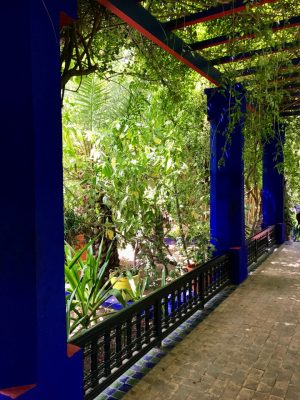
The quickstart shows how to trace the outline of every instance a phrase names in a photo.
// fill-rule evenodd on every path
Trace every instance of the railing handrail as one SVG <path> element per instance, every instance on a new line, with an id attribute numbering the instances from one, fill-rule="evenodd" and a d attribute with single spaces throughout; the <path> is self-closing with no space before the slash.
<path id="1" fill-rule="evenodd" d="M 247 238 L 247 243 L 249 243 L 255 240 L 259 239 L 265 235 L 266 233 L 271 232 L 274 228 L 275 230 L 275 225 L 271 225 L 273 226 L 268 226 L 268 227 L 255 234 L 255 235 L 248 239 Z"/>
<path id="2" fill-rule="evenodd" d="M 247 240 L 248 260 L 248 270 L 251 270 L 252 266 L 258 262 L 260 258 L 274 246 L 276 242 L 276 226 L 272 225 L 255 234 L 254 236 Z"/>
<path id="3" fill-rule="evenodd" d="M 107 317 L 103 321 L 88 329 L 79 333 L 68 341 L 82 348 L 84 361 L 84 388 L 86 400 L 92 400 L 110 384 L 155 346 L 160 346 L 163 339 L 198 310 L 203 308 L 207 302 L 229 285 L 232 271 L 231 254 L 228 252 L 196 266 L 193 270 L 176 279 L 123 309 Z M 269 226 L 247 241 L 248 259 L 248 268 L 259 260 L 262 255 L 267 252 L 276 241 L 275 226 Z"/>
<path id="4" fill-rule="evenodd" d="M 142 311 L 155 301 L 158 298 L 166 297 L 172 291 L 185 285 L 195 275 L 196 277 L 199 273 L 205 273 L 210 268 L 224 260 L 224 261 L 228 259 L 229 255 L 226 253 L 216 257 L 204 263 L 199 265 L 189 272 L 184 275 L 177 278 L 163 287 L 157 289 L 148 295 L 119 311 L 109 316 L 103 321 L 88 329 L 81 332 L 69 340 L 69 343 L 74 344 L 80 347 L 81 343 L 85 342 L 97 335 L 101 335 L 105 331 L 116 325 L 116 323 L 120 323 L 126 320 L 138 312 Z"/>

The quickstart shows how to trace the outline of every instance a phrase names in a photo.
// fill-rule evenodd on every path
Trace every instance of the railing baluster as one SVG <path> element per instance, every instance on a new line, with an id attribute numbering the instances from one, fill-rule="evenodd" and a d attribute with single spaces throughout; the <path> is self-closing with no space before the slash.
<path id="1" fill-rule="evenodd" d="M 126 348 L 127 346 L 126 352 L 126 356 L 129 360 L 132 356 L 132 320 L 130 317 L 130 319 L 126 321 Z"/>
<path id="2" fill-rule="evenodd" d="M 116 366 L 119 367 L 122 365 L 122 328 L 120 325 L 116 327 Z"/>
<path id="3" fill-rule="evenodd" d="M 201 306 L 203 309 L 205 302 L 205 273 L 201 272 L 199 276 L 200 292 L 200 296 Z"/>
<path id="4" fill-rule="evenodd" d="M 201 302 L 202 301 L 201 296 L 201 275 L 199 272 L 197 275 L 197 280 L 196 284 L 197 288 L 197 302 Z"/>
<path id="5" fill-rule="evenodd" d="M 184 304 L 183 295 L 183 291 L 181 286 L 178 290 L 177 301 L 177 317 L 180 319 L 182 316 L 182 308 Z"/>
<path id="6" fill-rule="evenodd" d="M 258 242 L 255 238 L 254 244 L 255 242 L 255 258 L 254 259 L 256 263 L 258 259 Z"/>
<path id="7" fill-rule="evenodd" d="M 137 313 L 136 320 L 136 349 L 138 352 L 141 348 L 142 347 L 141 342 L 141 317 L 140 313 Z"/>
<path id="8" fill-rule="evenodd" d="M 109 376 L 111 372 L 111 332 L 109 329 L 104 335 L 104 374 L 105 376 Z"/>
<path id="9" fill-rule="evenodd" d="M 174 290 L 171 294 L 171 323 L 174 323 L 175 321 L 175 295 Z"/>
<path id="10" fill-rule="evenodd" d="M 95 338 L 91 343 L 91 383 L 92 387 L 93 387 L 97 386 L 98 382 L 98 338 Z"/>
<path id="11" fill-rule="evenodd" d="M 161 320 L 162 314 L 162 305 L 160 297 L 155 303 L 154 310 L 154 320 L 155 338 L 157 340 L 159 340 L 159 346 L 161 345 L 161 341 L 159 339 L 161 338 L 162 330 Z"/>
<path id="12" fill-rule="evenodd" d="M 258 233 L 253 237 L 247 241 L 248 253 L 248 267 L 252 265 L 254 262 L 256 265 L 260 257 L 264 255 L 275 243 L 273 239 L 275 232 L 275 226 L 272 226 Z"/>
<path id="13" fill-rule="evenodd" d="M 156 345 L 160 345 L 162 340 L 173 330 L 197 310 L 203 307 L 207 299 L 218 293 L 227 281 L 230 267 L 229 257 L 224 255 L 196 268 L 196 272 L 185 275 L 153 293 L 138 302 L 107 318 L 100 324 L 73 339 L 71 343 L 83 348 L 85 356 L 85 364 L 84 385 L 86 393 L 86 399 L 91 399 L 94 394 L 98 395 L 116 377 L 125 371 L 132 362 L 133 358 L 138 359 Z"/>
<path id="14" fill-rule="evenodd" d="M 150 314 L 149 307 L 147 307 L 145 311 L 145 342 L 148 344 L 150 341 L 150 323 L 149 325 L 150 318 Z"/>
<path id="15" fill-rule="evenodd" d="M 182 293 L 182 309 L 183 313 L 186 313 L 187 309 L 187 301 L 186 288 L 184 285 L 181 289 Z"/>
<path id="16" fill-rule="evenodd" d="M 169 301 L 168 296 L 167 296 L 163 298 L 163 304 L 164 318 L 166 329 L 169 325 Z"/>
<path id="17" fill-rule="evenodd" d="M 194 285 L 193 281 L 190 281 L 188 284 L 188 289 L 189 299 L 188 301 L 189 307 L 192 305 L 193 301 L 192 289 L 192 285 Z"/>

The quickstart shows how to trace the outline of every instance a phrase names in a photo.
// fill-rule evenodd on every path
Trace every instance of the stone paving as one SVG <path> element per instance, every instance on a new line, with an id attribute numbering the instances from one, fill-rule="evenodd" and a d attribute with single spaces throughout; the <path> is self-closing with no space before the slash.
<path id="1" fill-rule="evenodd" d="M 240 286 L 181 341 L 124 396 L 123 400 L 212 400 L 216 399 L 229 400 L 300 400 L 300 242 L 289 245 L 285 245 L 278 249 Z"/>

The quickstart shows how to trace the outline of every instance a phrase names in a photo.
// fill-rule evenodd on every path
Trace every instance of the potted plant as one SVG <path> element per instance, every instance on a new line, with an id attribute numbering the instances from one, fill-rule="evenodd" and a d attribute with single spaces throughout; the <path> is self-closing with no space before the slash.
<path id="1" fill-rule="evenodd" d="M 87 242 L 85 236 L 83 232 L 85 228 L 85 222 L 83 217 L 72 209 L 70 208 L 65 208 L 64 217 L 64 235 L 66 242 L 72 245 L 76 251 L 82 249 L 86 246 Z M 87 257 L 87 251 L 82 252 L 81 258 L 84 262 Z"/>
<path id="2" fill-rule="evenodd" d="M 139 271 L 135 266 L 130 268 L 119 268 L 111 271 L 110 276 L 110 281 L 113 288 L 117 290 L 122 291 L 124 300 L 128 301 L 134 299 L 134 286 L 137 287 L 140 283 L 141 278 Z"/>
<path id="3" fill-rule="evenodd" d="M 125 307 L 126 303 L 120 291 L 111 286 L 110 281 L 105 279 L 105 273 L 108 266 L 110 255 L 110 248 L 107 253 L 104 261 L 102 262 L 102 255 L 103 237 L 97 255 L 93 253 L 93 239 L 89 242 L 80 250 L 76 251 L 73 247 L 66 243 L 65 248 L 65 269 L 66 291 L 67 332 L 68 337 L 85 329 L 89 328 L 101 320 L 105 314 L 100 312 L 101 305 L 110 297 L 113 296 Z M 86 260 L 82 260 L 82 253 L 87 252 Z"/>

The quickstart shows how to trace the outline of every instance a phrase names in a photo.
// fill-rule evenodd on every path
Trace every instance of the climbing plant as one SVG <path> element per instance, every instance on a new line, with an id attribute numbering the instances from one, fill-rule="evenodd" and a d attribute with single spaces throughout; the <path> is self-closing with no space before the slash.
<path id="1" fill-rule="evenodd" d="M 209 158 L 208 123 L 206 119 L 206 100 L 202 90 L 209 85 L 206 80 L 188 69 L 92 0 L 79 0 L 79 19 L 73 24 L 61 29 L 62 88 L 64 102 L 65 198 L 66 214 L 79 222 L 89 238 L 103 230 L 108 242 L 117 236 L 119 243 L 132 243 L 138 253 L 142 248 L 147 257 L 158 257 L 163 264 L 166 251 L 163 241 L 164 234 L 173 234 L 180 239 L 186 258 L 190 257 L 186 243 L 196 238 L 198 256 L 205 253 L 208 239 L 209 203 Z M 280 72 L 283 67 L 286 73 L 292 70 L 289 59 L 299 51 L 293 48 L 289 52 L 265 53 L 248 61 L 220 65 L 220 70 L 225 74 L 224 84 L 232 86 L 240 81 L 247 90 L 247 100 L 252 110 L 247 116 L 245 130 L 245 148 L 244 157 L 246 168 L 245 179 L 247 231 L 250 236 L 260 226 L 261 156 L 263 142 L 272 135 L 274 122 L 280 119 L 281 102 L 290 95 L 282 87 Z M 293 40 L 295 30 L 289 29 L 276 33 L 269 29 L 272 21 L 286 20 L 300 11 L 298 1 L 283 1 L 257 8 L 249 8 L 243 13 L 182 29 L 176 33 L 188 43 L 226 34 L 232 37 L 238 35 L 256 35 L 253 40 L 234 40 L 216 47 L 203 50 L 203 54 L 209 59 L 270 46 L 281 48 L 283 42 Z M 287 123 L 286 172 L 291 203 L 299 200 L 297 159 L 299 155 L 297 142 L 298 120 L 292 117 Z M 219 1 L 182 2 L 163 2 L 143 1 L 142 5 L 163 21 L 223 3 Z M 251 76 L 238 74 L 247 67 L 256 69 L 256 74 Z"/>

